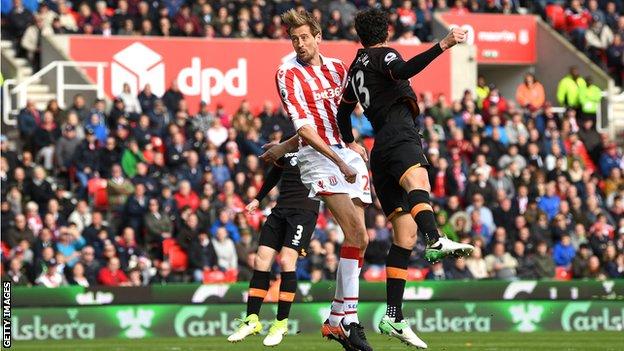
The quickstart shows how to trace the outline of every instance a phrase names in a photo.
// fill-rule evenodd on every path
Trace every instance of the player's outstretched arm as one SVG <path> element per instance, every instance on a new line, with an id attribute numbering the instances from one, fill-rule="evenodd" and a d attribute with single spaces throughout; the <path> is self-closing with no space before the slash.
<path id="1" fill-rule="evenodd" d="M 260 203 L 266 196 L 278 183 L 281 178 L 283 172 L 283 168 L 279 165 L 275 164 L 269 171 L 265 176 L 265 179 L 256 197 L 245 207 L 248 212 L 254 212 L 258 207 Z"/>
<path id="2" fill-rule="evenodd" d="M 466 42 L 466 31 L 459 28 L 453 28 L 443 40 L 429 49 L 415 56 L 409 60 L 405 61 L 398 59 L 389 63 L 390 73 L 394 79 L 408 79 L 414 76 L 423 70 L 441 54 L 446 50 L 459 43 Z"/>
<path id="3" fill-rule="evenodd" d="M 282 157 L 287 153 L 297 151 L 298 145 L 299 135 L 295 135 L 287 140 L 281 143 L 269 143 L 262 146 L 266 151 L 259 157 L 264 161 L 268 163 L 274 163 Z"/>
<path id="4" fill-rule="evenodd" d="M 348 165 L 325 143 L 311 125 L 305 125 L 297 130 L 298 135 L 309 145 L 329 159 L 338 166 L 341 172 L 349 183 L 354 183 L 357 175 L 357 171 Z"/>

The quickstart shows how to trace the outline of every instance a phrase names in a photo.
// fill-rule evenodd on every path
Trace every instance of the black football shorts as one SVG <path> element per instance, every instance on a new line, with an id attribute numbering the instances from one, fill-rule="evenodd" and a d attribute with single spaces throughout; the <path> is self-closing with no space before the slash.
<path id="1" fill-rule="evenodd" d="M 316 225 L 318 214 L 311 210 L 291 208 L 274 208 L 264 224 L 262 228 L 259 240 L 259 245 L 267 246 L 279 251 L 284 247 L 288 247 L 293 249 L 303 256 L 305 256 L 311 237 Z"/>
<path id="2" fill-rule="evenodd" d="M 407 171 L 415 167 L 429 167 L 429 163 L 424 153 L 421 138 L 416 127 L 414 126 L 410 110 L 402 106 L 404 108 L 391 108 L 389 113 L 393 114 L 381 130 L 376 134 L 374 147 L 371 152 L 370 161 L 374 187 L 385 215 L 389 218 L 398 213 L 409 210 L 406 191 L 400 185 L 400 180 Z"/>

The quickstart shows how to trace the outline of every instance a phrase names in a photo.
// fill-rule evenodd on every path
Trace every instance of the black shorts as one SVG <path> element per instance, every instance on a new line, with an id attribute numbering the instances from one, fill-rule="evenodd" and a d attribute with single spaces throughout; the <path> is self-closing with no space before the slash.
<path id="1" fill-rule="evenodd" d="M 407 193 L 400 185 L 401 177 L 410 169 L 414 167 L 429 167 L 429 163 L 423 151 L 421 138 L 413 122 L 410 111 L 402 105 L 399 107 L 390 109 L 389 113 L 394 114 L 388 118 L 388 123 L 376 134 L 374 147 L 371 152 L 370 161 L 374 187 L 386 217 L 405 211 L 409 211 Z"/>
<path id="2" fill-rule="evenodd" d="M 284 208 L 274 208 L 264 224 L 262 228 L 259 240 L 259 245 L 267 246 L 276 250 L 280 251 L 282 247 L 288 247 L 293 249 L 303 256 L 305 256 L 311 237 L 316 225 L 318 213 L 306 209 Z"/>

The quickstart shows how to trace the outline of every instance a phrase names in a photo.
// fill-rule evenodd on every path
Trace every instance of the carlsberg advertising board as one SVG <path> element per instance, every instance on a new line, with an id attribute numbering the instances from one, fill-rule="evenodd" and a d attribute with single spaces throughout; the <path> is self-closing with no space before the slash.
<path id="1" fill-rule="evenodd" d="M 211 305 L 142 305 L 38 309 L 34 308 L 14 308 L 12 319 L 12 335 L 15 342 L 23 340 L 46 340 L 112 338 L 188 337 L 224 336 L 232 333 L 237 323 L 234 319 L 244 317 L 245 306 L 241 304 Z M 404 308 L 405 319 L 419 332 L 474 332 L 507 331 L 527 332 L 542 331 L 624 331 L 624 304 L 620 301 L 569 302 L 549 301 L 502 301 L 498 302 L 406 302 Z M 315 333 L 329 313 L 329 303 L 306 303 L 293 305 L 289 320 L 291 332 Z M 385 312 L 385 303 L 362 302 L 359 306 L 360 319 L 366 328 L 377 331 L 377 325 Z M 276 304 L 265 304 L 260 317 L 267 329 L 276 314 Z"/>

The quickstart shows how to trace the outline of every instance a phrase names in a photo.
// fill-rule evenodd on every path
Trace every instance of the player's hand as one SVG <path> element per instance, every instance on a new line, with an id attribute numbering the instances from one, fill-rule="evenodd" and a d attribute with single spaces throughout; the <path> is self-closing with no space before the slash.
<path id="1" fill-rule="evenodd" d="M 282 157 L 286 152 L 286 151 L 283 145 L 275 142 L 271 142 L 262 146 L 263 149 L 266 150 L 260 157 L 264 162 L 269 163 L 274 163 Z"/>
<path id="2" fill-rule="evenodd" d="M 363 147 L 354 141 L 355 142 L 349 143 L 348 142 L 347 147 L 352 150 L 359 154 L 366 163 L 368 161 L 368 157 L 367 150 Z"/>
<path id="3" fill-rule="evenodd" d="M 447 50 L 457 44 L 466 42 L 467 36 L 467 30 L 462 29 L 457 27 L 452 29 L 448 34 L 440 43 L 440 45 L 443 50 Z"/>
<path id="4" fill-rule="evenodd" d="M 249 203 L 246 207 L 247 212 L 250 213 L 254 212 L 257 209 L 259 205 L 259 201 L 256 199 L 255 199 Z"/>
<path id="5" fill-rule="evenodd" d="M 339 168 L 341 172 L 344 176 L 347 181 L 347 182 L 351 183 L 355 183 L 355 182 L 357 175 L 357 171 L 352 167 L 343 162 L 339 167 Z"/>

